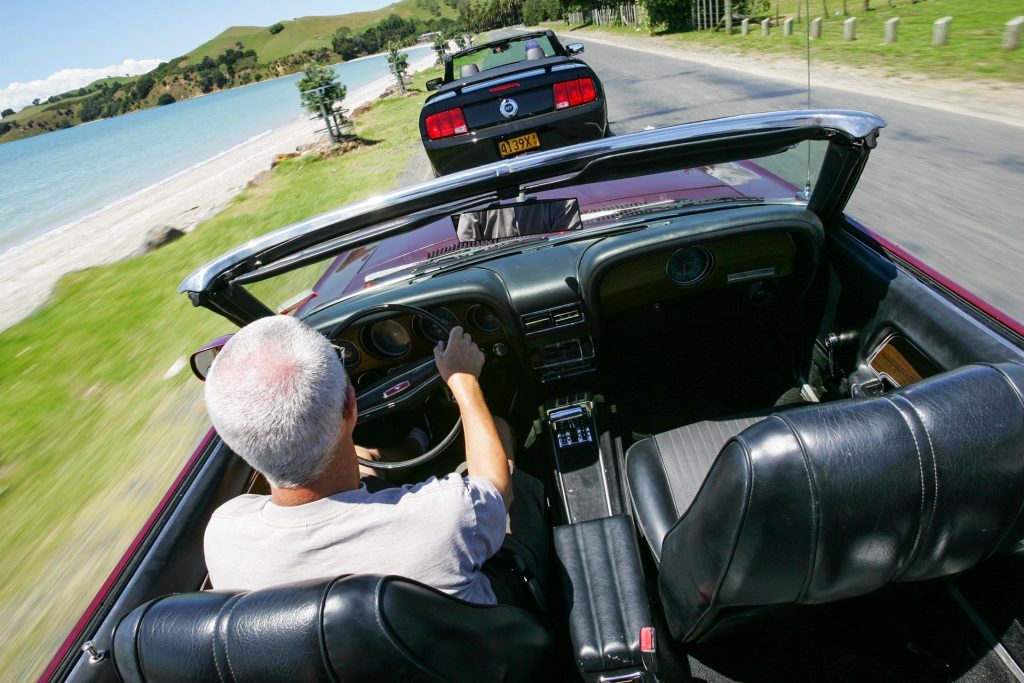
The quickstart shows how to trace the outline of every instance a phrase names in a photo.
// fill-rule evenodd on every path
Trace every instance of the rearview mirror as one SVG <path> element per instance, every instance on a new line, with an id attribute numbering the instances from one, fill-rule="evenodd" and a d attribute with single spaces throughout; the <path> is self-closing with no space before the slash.
<path id="1" fill-rule="evenodd" d="M 443 78 L 435 78 L 427 81 L 426 83 L 426 87 L 428 91 L 432 91 L 437 90 L 442 86 L 443 82 Z"/>
<path id="2" fill-rule="evenodd" d="M 227 342 L 234 335 L 230 334 L 221 337 L 205 345 L 191 355 L 190 360 L 190 365 L 194 375 L 203 381 L 205 381 L 214 360 L 217 355 Z"/>
<path id="3" fill-rule="evenodd" d="M 568 55 L 572 56 L 583 53 L 585 48 L 583 44 L 579 43 L 573 43 L 575 44 L 570 44 L 565 47 L 566 51 Z"/>

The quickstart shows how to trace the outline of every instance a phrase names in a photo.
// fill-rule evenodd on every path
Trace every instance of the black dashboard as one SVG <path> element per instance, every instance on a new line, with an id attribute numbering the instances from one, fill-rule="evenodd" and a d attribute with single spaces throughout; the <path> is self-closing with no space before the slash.
<path id="1" fill-rule="evenodd" d="M 305 319 L 341 347 L 357 387 L 377 381 L 393 367 L 430 354 L 440 335 L 434 325 L 404 314 L 368 319 L 338 335 L 348 318 L 371 305 L 397 303 L 425 308 L 468 330 L 490 359 L 517 364 L 542 384 L 593 370 L 600 351 L 602 326 L 613 322 L 616 313 L 711 292 L 733 291 L 738 305 L 761 311 L 786 308 L 803 297 L 818 266 L 824 233 L 816 216 L 797 206 L 762 206 L 738 208 L 675 218 L 652 224 L 636 225 L 615 232 L 597 231 L 591 236 L 577 234 L 573 239 L 522 245 L 522 249 L 464 268 L 384 285 L 316 310 Z"/>

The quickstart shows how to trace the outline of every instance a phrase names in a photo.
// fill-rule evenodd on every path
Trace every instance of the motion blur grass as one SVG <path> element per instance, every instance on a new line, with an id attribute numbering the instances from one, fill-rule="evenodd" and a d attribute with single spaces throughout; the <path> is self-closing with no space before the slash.
<path id="1" fill-rule="evenodd" d="M 282 162 L 266 183 L 241 192 L 230 206 L 176 242 L 139 257 L 65 276 L 45 308 L 0 335 L 0 547 L 0 680 L 22 681 L 38 676 L 207 429 L 200 384 L 187 368 L 187 355 L 204 342 L 234 329 L 230 323 L 203 309 L 195 309 L 175 290 L 184 277 L 199 265 L 249 239 L 298 220 L 394 187 L 410 160 L 418 142 L 417 121 L 422 95 L 378 101 L 356 121 L 356 134 L 377 143 L 334 158 L 306 157 Z M 414 87 L 423 90 L 426 79 L 440 75 L 437 69 L 416 75 Z M 262 291 L 273 305 L 295 293 Z"/>
<path id="2" fill-rule="evenodd" d="M 1008 51 L 1001 48 L 1005 22 L 1024 13 L 1024 3 L 1019 0 L 925 0 L 893 0 L 891 8 L 886 0 L 869 0 L 869 11 L 864 11 L 864 0 L 846 0 L 848 15 L 842 15 L 843 0 L 810 0 L 810 16 L 823 18 L 822 37 L 812 42 L 812 59 L 872 69 L 880 76 L 917 74 L 956 79 L 991 79 L 1016 85 L 1024 81 L 1024 48 Z M 721 31 L 698 31 L 660 35 L 658 39 L 681 47 L 785 55 L 803 61 L 806 47 L 806 0 L 799 2 L 804 7 L 801 22 L 794 22 L 794 34 L 786 38 L 783 34 L 782 19 L 797 16 L 797 0 L 779 0 L 780 23 L 772 26 L 770 37 L 761 37 L 759 25 L 751 23 L 749 35 L 741 36 L 739 22 L 735 22 L 733 36 Z M 952 16 L 949 43 L 939 48 L 931 45 L 933 22 L 944 16 Z M 898 39 L 894 44 L 884 44 L 884 23 L 893 16 L 900 16 Z M 579 35 L 594 30 L 629 36 L 638 36 L 632 27 L 601 27 L 575 28 L 573 35 Z M 856 40 L 846 43 L 843 38 L 843 21 L 852 16 L 856 16 Z M 765 14 L 774 18 L 774 0 Z M 565 24 L 550 23 L 553 28 L 565 30 Z"/>

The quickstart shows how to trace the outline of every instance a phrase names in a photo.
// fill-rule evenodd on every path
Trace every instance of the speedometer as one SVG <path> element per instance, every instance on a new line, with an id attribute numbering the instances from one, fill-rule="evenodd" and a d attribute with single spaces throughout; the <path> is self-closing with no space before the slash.
<path id="1" fill-rule="evenodd" d="M 448 330 L 442 329 L 436 323 L 418 315 L 414 321 L 413 325 L 418 335 L 423 339 L 431 344 L 435 344 L 439 341 L 445 341 L 449 338 L 449 334 Z M 460 325 L 457 317 L 449 309 L 442 307 L 429 310 L 430 312 L 447 324 L 449 330 L 453 327 Z"/>
<path id="2" fill-rule="evenodd" d="M 411 349 L 411 340 L 408 332 L 404 326 L 395 320 L 382 320 L 371 325 L 366 332 L 367 349 L 376 355 L 388 358 L 397 358 L 405 355 Z"/>

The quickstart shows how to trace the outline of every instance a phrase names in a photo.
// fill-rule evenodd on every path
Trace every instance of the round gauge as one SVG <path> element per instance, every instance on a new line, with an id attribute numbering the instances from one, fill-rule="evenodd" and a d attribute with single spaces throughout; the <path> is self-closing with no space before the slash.
<path id="1" fill-rule="evenodd" d="M 709 251 L 705 247 L 697 246 L 693 247 L 686 247 L 678 250 L 671 255 L 666 266 L 666 275 L 672 283 L 681 286 L 691 286 L 705 278 L 711 269 L 712 259 Z"/>
<path id="2" fill-rule="evenodd" d="M 334 345 L 339 357 L 342 361 L 345 369 L 349 370 L 358 366 L 361 360 L 361 354 L 355 344 L 346 340 L 343 340 Z"/>
<path id="3" fill-rule="evenodd" d="M 356 386 L 360 388 L 364 388 L 370 386 L 381 378 L 380 372 L 371 370 L 363 373 L 359 375 L 355 382 Z"/>
<path id="4" fill-rule="evenodd" d="M 413 326 L 418 336 L 431 344 L 435 344 L 440 341 L 446 341 L 449 336 L 449 332 L 441 328 L 435 323 L 420 316 L 416 316 L 413 323 Z M 439 307 L 429 311 L 447 324 L 449 329 L 460 324 L 457 317 L 447 308 Z"/>
<path id="5" fill-rule="evenodd" d="M 397 358 L 405 355 L 411 349 L 411 340 L 408 332 L 405 327 L 394 319 L 380 321 L 373 324 L 367 329 L 365 339 L 369 343 L 363 345 L 377 355 L 389 358 Z"/>
<path id="6" fill-rule="evenodd" d="M 468 310 L 467 316 L 470 326 L 481 333 L 488 334 L 493 334 L 498 332 L 501 328 L 501 324 L 499 319 L 495 313 L 488 307 L 481 305 L 475 305 Z"/>

